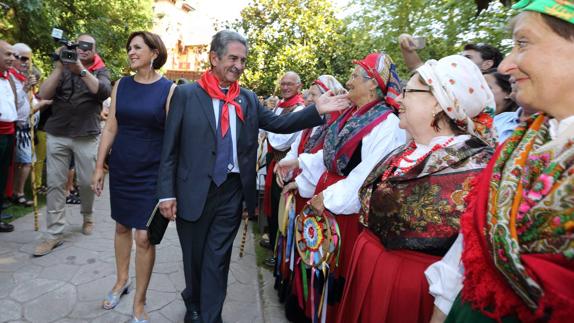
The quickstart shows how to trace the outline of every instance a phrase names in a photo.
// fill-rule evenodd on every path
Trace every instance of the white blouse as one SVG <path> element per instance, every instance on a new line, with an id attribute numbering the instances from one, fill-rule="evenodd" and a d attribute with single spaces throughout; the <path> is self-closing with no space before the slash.
<path id="1" fill-rule="evenodd" d="M 362 138 L 361 157 L 361 161 L 350 173 L 347 177 L 332 185 L 323 191 L 324 205 L 326 208 L 335 214 L 350 214 L 357 213 L 360 209 L 360 204 L 358 192 L 365 180 L 372 170 L 380 160 L 397 147 L 405 143 L 406 137 L 405 131 L 399 128 L 399 118 L 391 113 L 385 121 L 373 128 L 371 132 Z M 327 170 L 324 164 L 323 157 L 323 149 L 314 154 L 301 154 L 299 157 L 299 166 L 303 172 L 295 179 L 298 185 L 299 193 L 302 197 L 308 198 L 312 197 L 320 177 Z"/>
<path id="2" fill-rule="evenodd" d="M 435 298 L 434 304 L 444 313 L 448 315 L 454 301 L 461 290 L 463 285 L 464 268 L 461 259 L 464 240 L 461 233 L 442 260 L 438 261 L 427 268 L 425 275 L 429 284 L 429 291 Z M 567 134 L 568 129 L 571 129 L 574 125 L 574 115 L 559 121 L 553 119 L 549 120 L 549 130 L 552 140 L 556 140 Z"/>

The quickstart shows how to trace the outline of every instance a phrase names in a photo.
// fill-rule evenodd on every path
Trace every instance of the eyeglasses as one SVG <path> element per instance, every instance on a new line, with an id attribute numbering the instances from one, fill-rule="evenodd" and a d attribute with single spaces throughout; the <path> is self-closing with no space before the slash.
<path id="1" fill-rule="evenodd" d="M 14 56 L 22 62 L 26 62 L 30 60 L 30 58 L 25 56 L 16 55 Z"/>
<path id="2" fill-rule="evenodd" d="M 351 81 L 355 80 L 355 79 L 360 77 L 366 80 L 372 79 L 371 77 L 357 74 L 353 73 L 354 74 L 351 74 L 349 81 Z"/>
<path id="3" fill-rule="evenodd" d="M 403 87 L 402 94 L 403 98 L 407 97 L 406 96 L 406 93 L 432 93 L 431 89 L 410 89 L 405 87 L 404 89 Z"/>

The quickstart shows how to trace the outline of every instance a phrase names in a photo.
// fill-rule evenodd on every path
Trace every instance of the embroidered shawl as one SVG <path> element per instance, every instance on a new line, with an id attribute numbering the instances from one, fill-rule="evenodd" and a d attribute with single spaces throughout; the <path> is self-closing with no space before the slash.
<path id="1" fill-rule="evenodd" d="M 468 140 L 434 151 L 419 164 L 403 175 L 393 175 L 381 183 L 381 177 L 385 172 L 402 153 L 407 146 L 399 147 L 377 165 L 367 178 L 360 191 L 361 206 L 361 222 L 379 237 L 386 249 L 409 249 L 437 255 L 444 255 L 456 237 L 459 231 L 459 219 L 465 208 L 465 197 L 470 190 L 472 180 L 487 164 L 492 154 L 492 149 L 484 141 L 472 136 Z"/>
<path id="2" fill-rule="evenodd" d="M 524 321 L 547 319 L 557 322 L 571 319 L 574 312 L 574 182 L 574 129 L 568 129 L 566 134 L 554 140 L 550 139 L 547 115 L 541 114 L 532 117 L 517 128 L 513 134 L 497 151 L 476 190 L 476 195 L 462 219 L 462 229 L 465 241 L 462 258 L 465 269 L 463 299 L 488 316 L 495 318 L 516 314 Z"/>

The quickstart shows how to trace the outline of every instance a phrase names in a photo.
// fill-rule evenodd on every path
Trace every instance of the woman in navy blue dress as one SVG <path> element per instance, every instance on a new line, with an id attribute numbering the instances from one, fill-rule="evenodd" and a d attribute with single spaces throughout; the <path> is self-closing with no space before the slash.
<path id="1" fill-rule="evenodd" d="M 131 69 L 137 72 L 132 76 L 124 77 L 117 81 L 113 89 L 109 116 L 102 134 L 95 171 L 93 177 L 93 188 L 99 197 L 103 188 L 105 157 L 111 152 L 109 163 L 111 215 L 116 222 L 115 239 L 115 247 L 117 278 L 112 290 L 107 294 L 103 303 L 103 309 L 112 309 L 117 305 L 122 295 L 130 290 L 129 265 L 133 238 L 136 242 L 136 289 L 133 308 L 134 317 L 132 322 L 148 322 L 148 317 L 144 309 L 146 294 L 155 259 L 155 247 L 149 243 L 146 228 L 146 222 L 156 203 L 156 186 L 166 115 L 175 85 L 169 80 L 161 76 L 157 71 L 166 62 L 167 56 L 166 48 L 158 35 L 148 32 L 134 32 L 129 36 L 126 48 Z"/>

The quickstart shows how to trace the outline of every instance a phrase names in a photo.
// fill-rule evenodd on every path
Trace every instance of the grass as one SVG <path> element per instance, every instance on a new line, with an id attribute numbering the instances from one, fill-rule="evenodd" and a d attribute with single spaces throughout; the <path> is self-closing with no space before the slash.
<path id="1" fill-rule="evenodd" d="M 11 219 L 4 221 L 9 223 L 28 214 L 33 214 L 34 208 L 32 207 L 27 207 L 11 204 L 5 209 L 1 211 L 4 214 L 9 214 L 13 216 Z M 26 199 L 32 199 L 31 187 L 29 179 L 24 190 Z M 38 200 L 38 209 L 42 208 L 46 202 L 46 196 L 38 194 L 37 196 Z M 5 202 L 6 204 L 6 199 Z"/>
<path id="2" fill-rule="evenodd" d="M 262 237 L 259 228 L 257 221 L 254 221 L 253 224 L 252 228 L 254 236 L 255 248 L 256 260 L 257 266 L 263 268 L 267 270 L 271 271 L 273 270 L 264 264 L 264 260 L 272 256 L 273 252 L 267 249 L 260 246 L 259 243 Z"/>

